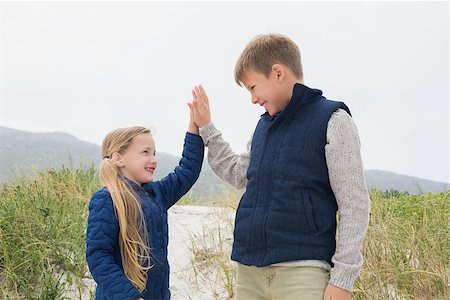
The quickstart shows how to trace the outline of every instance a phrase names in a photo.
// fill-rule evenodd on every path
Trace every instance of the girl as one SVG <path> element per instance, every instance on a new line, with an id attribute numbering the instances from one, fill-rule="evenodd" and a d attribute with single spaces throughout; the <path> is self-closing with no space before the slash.
<path id="1" fill-rule="evenodd" d="M 167 210 L 179 200 L 192 186 L 199 177 L 204 154 L 204 146 L 193 119 L 192 106 L 191 117 L 185 139 L 183 154 L 180 162 L 173 172 L 161 180 L 153 183 L 153 175 L 157 166 L 155 146 L 150 130 L 143 127 L 120 128 L 109 133 L 105 138 L 102 145 L 102 154 L 103 160 L 100 167 L 100 178 L 103 188 L 95 192 L 90 202 L 86 241 L 86 257 L 90 271 L 97 284 L 96 299 L 170 299 L 169 282 L 169 267 L 167 257 L 168 235 Z"/>

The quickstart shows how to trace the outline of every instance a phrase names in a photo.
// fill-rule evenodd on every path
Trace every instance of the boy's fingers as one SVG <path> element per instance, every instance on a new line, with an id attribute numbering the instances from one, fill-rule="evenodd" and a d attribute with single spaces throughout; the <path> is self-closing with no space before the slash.
<path id="1" fill-rule="evenodd" d="M 204 89 L 201 84 L 199 87 L 199 89 L 203 97 L 205 98 L 206 102 L 208 102 L 208 98 Z"/>
<path id="2" fill-rule="evenodd" d="M 198 86 L 195 86 L 195 93 L 197 97 L 197 98 L 201 98 L 202 96 L 200 92 L 200 88 L 199 90 Z"/>
<path id="3" fill-rule="evenodd" d="M 199 88 L 198 87 L 197 85 L 195 88 L 195 93 L 197 97 L 197 101 L 198 100 L 202 102 L 204 102 L 203 96 Z"/>

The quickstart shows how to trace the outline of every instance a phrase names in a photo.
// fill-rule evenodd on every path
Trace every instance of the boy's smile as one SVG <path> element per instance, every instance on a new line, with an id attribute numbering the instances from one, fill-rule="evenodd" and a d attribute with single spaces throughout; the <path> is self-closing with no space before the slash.
<path id="1" fill-rule="evenodd" d="M 251 94 L 251 102 L 254 104 L 258 104 L 261 106 L 272 116 L 284 110 L 290 99 L 292 94 L 292 88 L 287 81 L 285 76 L 285 70 L 279 71 L 276 66 L 280 66 L 275 64 L 268 77 L 261 73 L 251 70 L 246 71 L 246 72 L 242 79 L 242 83 Z"/>

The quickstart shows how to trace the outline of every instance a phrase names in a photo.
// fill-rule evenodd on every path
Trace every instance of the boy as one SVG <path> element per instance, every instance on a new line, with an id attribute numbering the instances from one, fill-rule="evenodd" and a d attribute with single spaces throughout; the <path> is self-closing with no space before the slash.
<path id="1" fill-rule="evenodd" d="M 193 94 L 195 120 L 200 129 L 200 134 L 208 148 L 208 160 L 214 172 L 222 179 L 238 188 L 246 187 L 236 214 L 232 259 L 237 262 L 236 296 L 240 300 L 275 299 L 351 299 L 351 290 L 362 264 L 361 248 L 368 225 L 370 202 L 364 178 L 358 133 L 345 103 L 326 100 L 320 90 L 312 89 L 304 85 L 299 47 L 287 37 L 278 34 L 258 35 L 246 47 L 235 65 L 235 81 L 249 90 L 252 103 L 262 105 L 266 111 L 261 117 L 253 134 L 248 152 L 243 154 L 234 153 L 211 122 L 211 117 L 208 99 L 202 87 L 195 87 Z M 336 248 L 337 210 L 339 214 L 339 236 Z"/>

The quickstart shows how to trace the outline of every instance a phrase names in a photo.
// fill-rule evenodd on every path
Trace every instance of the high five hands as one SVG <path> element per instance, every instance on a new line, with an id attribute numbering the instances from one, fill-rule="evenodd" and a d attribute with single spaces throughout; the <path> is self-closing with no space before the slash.
<path id="1" fill-rule="evenodd" d="M 201 85 L 197 85 L 199 86 L 195 86 L 192 92 L 193 99 L 191 103 L 188 103 L 189 106 L 194 119 L 195 124 L 199 127 L 203 127 L 211 122 L 211 114 L 210 110 L 209 101 L 205 91 Z"/>

